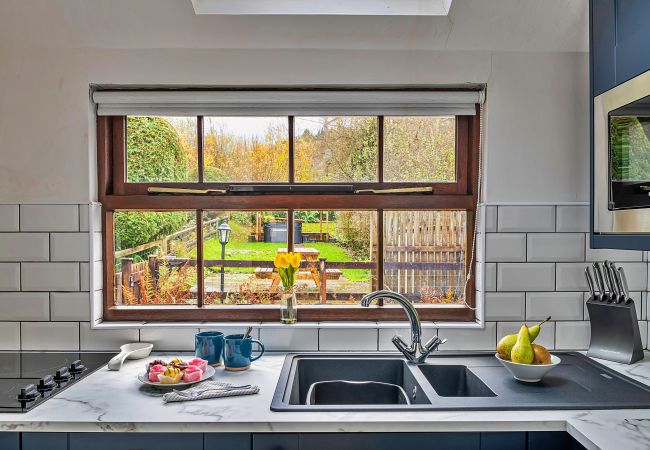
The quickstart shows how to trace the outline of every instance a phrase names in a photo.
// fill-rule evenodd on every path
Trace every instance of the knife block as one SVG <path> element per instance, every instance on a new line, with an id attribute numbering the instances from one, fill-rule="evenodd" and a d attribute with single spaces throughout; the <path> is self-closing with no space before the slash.
<path id="1" fill-rule="evenodd" d="M 626 303 L 610 303 L 591 297 L 586 301 L 591 327 L 591 334 L 590 345 L 586 356 L 627 364 L 631 364 L 644 358 L 644 353 L 637 318 L 634 301 L 630 300 Z"/>

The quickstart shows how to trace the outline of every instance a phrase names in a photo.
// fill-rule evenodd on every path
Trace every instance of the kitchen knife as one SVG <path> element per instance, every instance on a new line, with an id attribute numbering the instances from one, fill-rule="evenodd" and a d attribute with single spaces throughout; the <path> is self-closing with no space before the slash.
<path id="1" fill-rule="evenodd" d="M 600 293 L 600 299 L 601 301 L 605 300 L 606 294 L 606 290 L 602 272 L 598 263 L 594 262 L 593 265 L 593 269 L 595 281 L 597 286 Z"/>
<path id="2" fill-rule="evenodd" d="M 594 283 L 593 278 L 591 274 L 590 268 L 587 265 L 584 270 L 585 277 L 592 299 L 597 300 L 597 298 L 594 287 Z"/>
<path id="3" fill-rule="evenodd" d="M 612 273 L 618 291 L 618 295 L 614 302 L 621 303 L 626 300 L 626 295 L 623 288 L 622 282 L 618 268 L 612 263 L 611 265 Z"/>
<path id="4" fill-rule="evenodd" d="M 625 302 L 625 303 L 629 303 L 632 301 L 630 297 L 628 284 L 627 281 L 624 269 L 621 267 L 619 267 L 618 270 L 623 291 Z"/>
<path id="5" fill-rule="evenodd" d="M 603 262 L 605 263 L 601 263 L 602 270 L 609 293 L 607 301 L 611 302 L 615 299 L 617 294 L 616 291 L 610 268 L 610 262 L 608 261 Z"/>
<path id="6" fill-rule="evenodd" d="M 603 286 L 605 293 L 601 299 L 601 301 L 609 301 L 610 297 L 612 294 L 611 289 L 609 283 L 609 279 L 607 276 L 607 272 L 605 268 L 605 264 L 602 262 L 597 262 L 596 266 L 598 270 L 599 277 Z"/>
<path id="7" fill-rule="evenodd" d="M 608 267 L 607 267 L 610 277 L 613 289 L 613 294 L 611 300 L 612 303 L 617 303 L 621 294 L 618 286 L 617 275 L 617 271 L 614 264 L 610 262 Z"/>

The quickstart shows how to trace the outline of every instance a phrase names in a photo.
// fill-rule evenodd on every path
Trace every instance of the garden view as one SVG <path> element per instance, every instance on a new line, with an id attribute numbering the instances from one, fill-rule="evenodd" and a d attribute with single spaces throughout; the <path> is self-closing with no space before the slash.
<path id="1" fill-rule="evenodd" d="M 277 252 L 287 250 L 287 211 L 213 211 L 203 212 L 203 242 L 196 242 L 196 211 L 116 211 L 114 218 L 116 290 L 115 303 L 121 305 L 150 304 L 191 304 L 196 302 L 198 285 L 196 262 L 198 246 L 203 248 L 206 305 L 275 303 L 280 286 L 272 262 Z M 297 276 L 299 302 L 334 304 L 356 302 L 361 295 L 377 288 L 376 261 L 380 253 L 384 260 L 384 286 L 406 294 L 415 301 L 431 303 L 450 303 L 461 301 L 467 219 L 464 211 L 383 211 L 383 248 L 378 248 L 377 211 L 307 210 L 294 212 L 294 250 L 303 253 L 303 264 Z M 243 117 L 239 118 L 204 117 L 204 180 L 215 182 L 288 182 L 288 124 L 286 118 Z M 294 126 L 295 178 L 296 182 L 377 182 L 378 130 L 377 117 L 296 117 Z M 190 182 L 198 180 L 197 122 L 195 117 L 127 117 L 127 182 Z M 384 121 L 384 177 L 385 181 L 446 182 L 455 180 L 455 119 L 451 117 L 386 117 Z M 227 244 L 220 243 L 218 227 L 225 222 L 230 228 Z"/>

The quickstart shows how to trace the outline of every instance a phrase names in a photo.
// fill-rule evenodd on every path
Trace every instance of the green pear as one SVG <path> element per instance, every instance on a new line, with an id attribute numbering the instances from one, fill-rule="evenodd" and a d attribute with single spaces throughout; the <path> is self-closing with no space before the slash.
<path id="1" fill-rule="evenodd" d="M 511 356 L 512 362 L 523 364 L 532 364 L 534 357 L 534 351 L 531 342 L 529 330 L 526 325 L 522 325 L 515 344 L 512 349 Z"/>
<path id="2" fill-rule="evenodd" d="M 518 335 L 516 334 L 505 335 L 498 343 L 497 346 L 497 352 L 500 358 L 506 360 L 511 360 L 511 351 L 517 340 Z M 543 321 L 529 328 L 529 333 L 531 342 L 533 342 L 539 334 L 541 330 L 541 326 L 546 322 L 552 318 L 550 316 Z"/>

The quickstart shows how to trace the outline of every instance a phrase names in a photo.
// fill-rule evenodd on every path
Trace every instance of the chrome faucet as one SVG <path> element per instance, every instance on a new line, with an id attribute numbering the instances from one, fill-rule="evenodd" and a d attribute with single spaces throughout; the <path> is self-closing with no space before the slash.
<path id="1" fill-rule="evenodd" d="M 404 309 L 410 322 L 411 334 L 411 344 L 407 346 L 401 336 L 396 335 L 392 338 L 392 342 L 405 357 L 409 363 L 419 364 L 424 362 L 430 353 L 438 348 L 438 346 L 445 343 L 446 339 L 440 339 L 437 335 L 424 344 L 421 343 L 421 339 L 422 331 L 419 316 L 415 308 L 409 300 L 401 294 L 388 290 L 378 290 L 365 295 L 361 300 L 361 306 L 368 307 L 374 300 L 381 299 L 386 299 L 393 300 L 400 304 Z"/>

